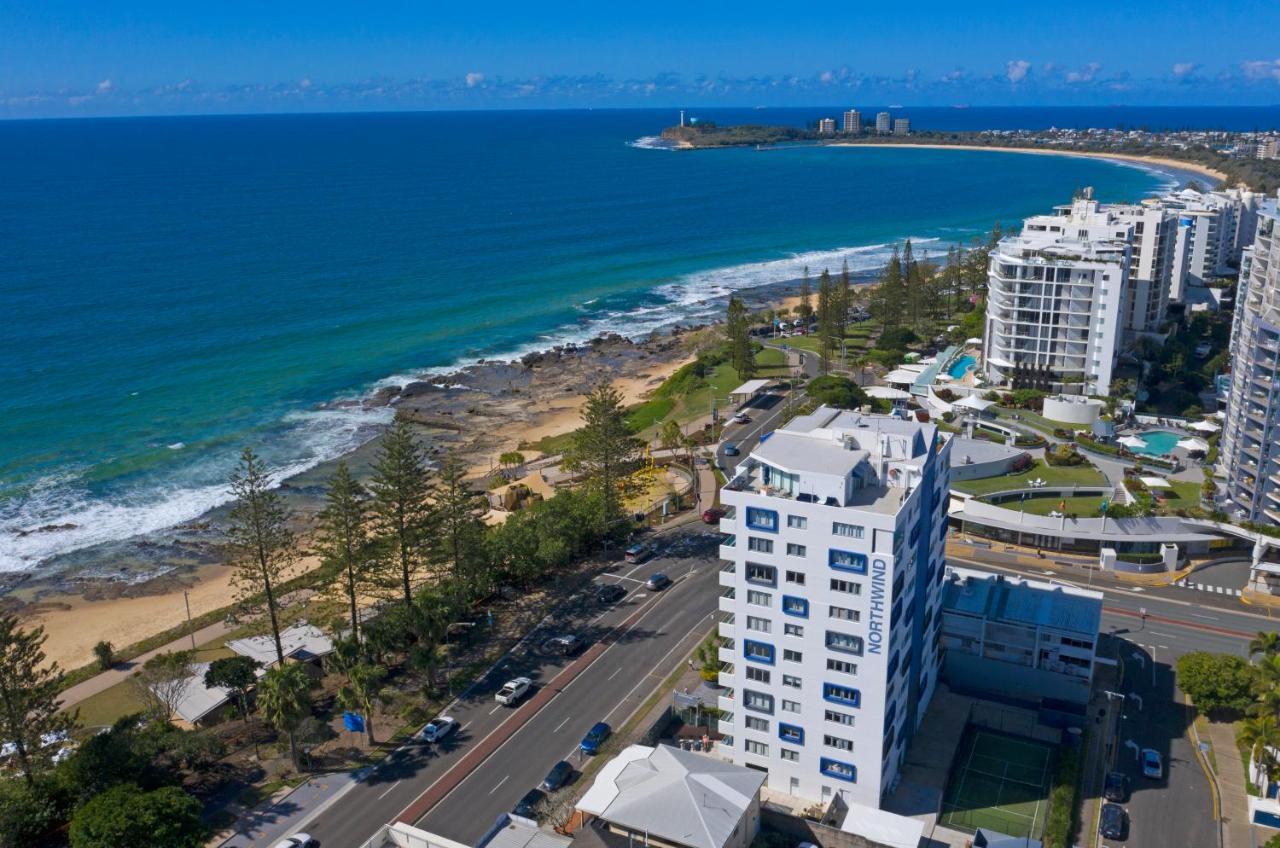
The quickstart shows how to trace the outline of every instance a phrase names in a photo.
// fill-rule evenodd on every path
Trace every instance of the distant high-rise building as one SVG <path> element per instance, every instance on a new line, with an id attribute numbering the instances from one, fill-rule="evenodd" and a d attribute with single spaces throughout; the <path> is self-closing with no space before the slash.
<path id="1" fill-rule="evenodd" d="M 876 132 L 879 134 L 889 134 L 891 131 L 891 118 L 889 112 L 879 112 L 876 117 Z"/>
<path id="2" fill-rule="evenodd" d="M 859 134 L 861 131 L 861 115 L 859 111 L 852 109 L 844 112 L 843 119 L 842 130 L 844 134 Z"/>
<path id="3" fill-rule="evenodd" d="M 907 136 L 910 132 L 910 120 L 906 118 L 899 118 L 894 121 L 893 126 L 893 134 L 897 136 Z"/>
<path id="4" fill-rule="evenodd" d="M 1280 158 L 1280 138 L 1274 137 L 1263 138 L 1257 145 L 1256 156 L 1259 159 L 1275 159 Z"/>
<path id="5" fill-rule="evenodd" d="M 818 121 L 818 132 L 823 135 L 834 135 L 836 127 L 835 120 L 831 118 L 823 118 Z"/>

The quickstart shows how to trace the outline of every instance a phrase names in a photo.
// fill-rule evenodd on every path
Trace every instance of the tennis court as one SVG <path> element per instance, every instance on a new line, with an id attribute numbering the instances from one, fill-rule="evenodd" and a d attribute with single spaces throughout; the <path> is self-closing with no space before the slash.
<path id="1" fill-rule="evenodd" d="M 1014 837 L 1041 838 L 1044 830 L 1051 777 L 1052 747 L 1045 743 L 980 729 L 970 726 L 959 748 L 943 801 L 941 825 L 972 833 L 979 828 L 991 829 Z"/>

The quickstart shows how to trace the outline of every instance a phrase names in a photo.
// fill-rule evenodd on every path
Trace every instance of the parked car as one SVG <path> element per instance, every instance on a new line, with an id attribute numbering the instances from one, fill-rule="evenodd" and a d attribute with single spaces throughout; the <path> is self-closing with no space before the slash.
<path id="1" fill-rule="evenodd" d="M 1141 755 L 1142 769 L 1144 777 L 1152 779 L 1160 779 L 1163 775 L 1163 765 L 1161 755 L 1153 749 L 1142 749 Z"/>
<path id="2" fill-rule="evenodd" d="M 1103 795 L 1104 799 L 1108 801 L 1122 803 L 1128 799 L 1129 789 L 1129 781 L 1126 775 L 1120 772 L 1109 772 L 1106 777 L 1104 784 Z"/>
<path id="3" fill-rule="evenodd" d="M 581 650 L 585 643 L 579 636 L 571 634 L 552 637 L 545 641 L 542 646 L 543 652 L 567 657 L 575 655 Z"/>
<path id="4" fill-rule="evenodd" d="M 626 549 L 624 556 L 625 561 L 631 563 L 642 563 L 651 557 L 654 552 L 654 547 L 651 543 L 641 542 L 632 545 Z"/>
<path id="5" fill-rule="evenodd" d="M 555 764 L 541 783 L 539 788 L 543 791 L 549 793 L 556 791 L 567 783 L 573 771 L 571 764 L 562 760 Z"/>
<path id="6" fill-rule="evenodd" d="M 725 456 L 733 457 L 741 455 L 737 446 L 733 443 L 725 443 L 723 447 L 723 452 Z"/>
<path id="7" fill-rule="evenodd" d="M 650 575 L 645 584 L 646 588 L 653 591 L 659 591 L 671 585 L 672 581 L 668 576 L 660 572 Z"/>
<path id="8" fill-rule="evenodd" d="M 620 600 L 626 596 L 627 590 L 619 584 L 608 584 L 599 587 L 596 592 L 596 599 L 598 603 L 609 604 L 614 603 Z"/>
<path id="9" fill-rule="evenodd" d="M 458 720 L 448 716 L 439 716 L 427 724 L 417 735 L 418 740 L 425 743 L 434 743 L 442 740 L 454 732 L 458 727 Z"/>
<path id="10" fill-rule="evenodd" d="M 611 728 L 606 722 L 598 722 L 589 730 L 580 743 L 580 750 L 585 754 L 593 755 L 597 753 L 601 745 L 608 739 L 611 734 Z"/>
<path id="11" fill-rule="evenodd" d="M 1123 840 L 1125 836 L 1127 821 L 1127 815 L 1120 805 L 1113 803 L 1106 803 L 1102 806 L 1100 818 L 1099 831 L 1104 838 L 1110 839 Z"/>
<path id="12" fill-rule="evenodd" d="M 717 524 L 723 518 L 726 513 L 724 509 L 717 507 L 713 507 L 704 510 L 701 517 L 704 523 L 709 524 Z"/>
<path id="13" fill-rule="evenodd" d="M 537 819 L 536 813 L 538 805 L 546 798 L 545 793 L 538 789 L 531 789 L 517 802 L 512 811 L 515 815 L 530 819 Z"/>
<path id="14" fill-rule="evenodd" d="M 518 677 L 504 684 L 495 697 L 496 702 L 505 706 L 513 706 L 528 693 L 533 683 L 528 677 Z"/>
<path id="15" fill-rule="evenodd" d="M 299 832 L 286 837 L 274 845 L 273 848 L 318 848 L 319 842 L 308 834 Z"/>
<path id="16" fill-rule="evenodd" d="M 739 412 L 733 416 L 733 422 L 740 424 L 745 424 L 750 423 L 751 419 L 746 413 Z"/>

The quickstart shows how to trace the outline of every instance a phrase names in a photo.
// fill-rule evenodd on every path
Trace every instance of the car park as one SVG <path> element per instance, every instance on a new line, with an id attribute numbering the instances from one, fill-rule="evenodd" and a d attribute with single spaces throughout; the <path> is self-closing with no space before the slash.
<path id="1" fill-rule="evenodd" d="M 1127 815 L 1125 811 L 1120 805 L 1113 803 L 1106 803 L 1102 806 L 1099 824 L 1099 832 L 1104 838 L 1120 840 L 1124 840 L 1127 827 Z"/>
<path id="2" fill-rule="evenodd" d="M 438 743 L 458 729 L 458 720 L 448 716 L 439 716 L 427 724 L 417 735 L 418 740 L 425 743 Z"/>
<path id="3" fill-rule="evenodd" d="M 1161 755 L 1153 749 L 1148 748 L 1142 750 L 1141 755 L 1142 768 L 1143 776 L 1150 779 L 1160 779 L 1163 775 L 1163 765 Z"/>
<path id="4" fill-rule="evenodd" d="M 580 743 L 579 749 L 585 754 L 594 755 L 599 751 L 601 745 L 608 739 L 611 734 L 611 728 L 606 722 L 598 722 L 589 730 Z"/>
<path id="5" fill-rule="evenodd" d="M 647 579 L 645 585 L 647 589 L 654 591 L 659 591 L 671 585 L 672 581 L 668 576 L 660 572 L 656 572 Z"/>
<path id="6" fill-rule="evenodd" d="M 308 834 L 304 833 L 295 833 L 276 843 L 272 848 L 318 848 L 319 842 Z"/>
<path id="7" fill-rule="evenodd" d="M 627 590 L 619 584 L 606 584 L 598 588 L 596 592 L 596 599 L 598 603 L 609 604 L 614 603 L 620 600 L 626 596 Z"/>
<path id="8" fill-rule="evenodd" d="M 654 547 L 651 543 L 641 542 L 632 545 L 626 549 L 624 556 L 625 561 L 631 563 L 642 563 L 651 557 L 654 553 Z"/>
<path id="9" fill-rule="evenodd" d="M 546 797 L 545 793 L 538 789 L 531 789 L 517 802 L 512 811 L 516 815 L 525 818 L 536 820 L 536 815 L 538 806 Z"/>
<path id="10" fill-rule="evenodd" d="M 717 524 L 723 518 L 726 513 L 724 509 L 717 507 L 712 507 L 703 511 L 701 518 L 705 524 Z"/>
<path id="11" fill-rule="evenodd" d="M 1114 771 L 1107 774 L 1104 784 L 1103 797 L 1107 801 L 1122 803 L 1128 799 L 1129 789 L 1129 781 L 1127 776 L 1121 772 Z"/>
<path id="12" fill-rule="evenodd" d="M 555 764 L 541 783 L 539 788 L 544 792 L 550 793 L 556 791 L 567 783 L 572 774 L 573 770 L 571 764 L 562 760 Z"/>
<path id="13" fill-rule="evenodd" d="M 518 677 L 504 684 L 495 697 L 496 702 L 505 706 L 512 706 L 519 702 L 528 692 L 532 685 L 532 681 L 526 677 Z"/>
<path id="14" fill-rule="evenodd" d="M 580 652 L 584 645 L 584 640 L 574 634 L 568 634 L 551 637 L 542 644 L 543 653 L 565 656 L 573 656 Z"/>
<path id="15" fill-rule="evenodd" d="M 725 456 L 735 457 L 740 455 L 740 451 L 736 445 L 732 443 L 725 443 L 723 447 L 723 452 Z"/>

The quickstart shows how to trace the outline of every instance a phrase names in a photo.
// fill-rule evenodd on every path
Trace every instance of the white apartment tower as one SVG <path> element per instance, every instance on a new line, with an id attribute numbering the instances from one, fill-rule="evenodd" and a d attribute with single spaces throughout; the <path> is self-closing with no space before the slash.
<path id="1" fill-rule="evenodd" d="M 1275 199 L 1259 205 L 1253 245 L 1243 251 L 1231 341 L 1231 385 L 1221 446 L 1221 464 L 1227 478 L 1228 509 L 1235 517 L 1275 525 L 1280 524 L 1280 373 L 1277 369 L 1280 362 L 1280 213 Z"/>
<path id="2" fill-rule="evenodd" d="M 891 120 L 890 113 L 886 112 L 879 112 L 876 117 L 876 133 L 884 135 L 891 133 Z"/>
<path id="3" fill-rule="evenodd" d="M 733 510 L 719 525 L 732 536 L 721 546 L 721 635 L 722 732 L 721 755 L 738 764 L 768 772 L 768 787 L 820 803 L 834 798 L 876 808 L 891 787 L 934 690 L 940 664 L 939 633 L 950 450 L 934 425 L 821 407 L 775 431 L 752 451 L 721 491 L 722 503 Z"/>
<path id="4" fill-rule="evenodd" d="M 1109 208 L 1100 207 L 1087 190 L 1068 207 L 1059 208 L 1058 214 L 1026 218 L 1021 234 L 1001 240 L 991 255 L 984 347 L 985 368 L 995 383 L 1015 388 L 1027 387 L 1076 394 L 1107 396 L 1124 325 L 1135 222 Z"/>
<path id="5" fill-rule="evenodd" d="M 1169 300 L 1182 303 L 1188 286 L 1204 286 L 1210 279 L 1234 274 L 1239 261 L 1239 251 L 1249 242 L 1238 239 L 1238 219 L 1242 213 L 1241 192 L 1221 192 L 1203 193 L 1188 189 L 1161 198 L 1163 206 L 1178 213 L 1177 233 Z"/>
<path id="6" fill-rule="evenodd" d="M 843 113 L 842 130 L 843 134 L 861 134 L 861 113 L 857 110 L 851 109 Z"/>
<path id="7" fill-rule="evenodd" d="M 893 134 L 896 136 L 906 136 L 910 134 L 910 120 L 907 118 L 900 118 L 893 121 Z"/>
<path id="8" fill-rule="evenodd" d="M 823 135 L 831 135 L 835 133 L 835 120 L 832 118 L 823 118 L 819 120 L 817 125 L 819 133 Z"/>

